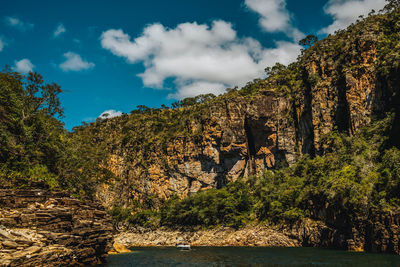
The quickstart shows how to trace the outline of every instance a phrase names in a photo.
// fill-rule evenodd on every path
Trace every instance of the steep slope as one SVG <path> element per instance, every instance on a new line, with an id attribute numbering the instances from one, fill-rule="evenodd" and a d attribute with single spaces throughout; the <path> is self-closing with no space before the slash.
<path id="1" fill-rule="evenodd" d="M 386 14 L 375 15 L 361 21 L 345 30 L 316 43 L 302 53 L 297 62 L 285 67 L 278 64 L 268 72 L 269 76 L 266 80 L 255 80 L 240 90 L 232 90 L 224 95 L 204 102 L 172 109 L 155 109 L 141 108 L 118 118 L 99 120 L 95 123 L 75 128 L 74 138 L 95 146 L 104 147 L 107 155 L 99 164 L 114 174 L 115 178 L 99 184 L 96 196 L 108 207 L 117 205 L 139 209 L 159 207 L 166 200 L 175 194 L 181 198 L 204 189 L 219 188 L 231 181 L 270 169 L 275 169 L 293 164 L 304 155 L 322 155 L 328 148 L 323 138 L 333 130 L 352 135 L 374 118 L 383 118 L 386 112 L 394 110 L 396 118 L 394 124 L 391 143 L 398 144 L 399 84 L 399 10 L 392 10 Z"/>

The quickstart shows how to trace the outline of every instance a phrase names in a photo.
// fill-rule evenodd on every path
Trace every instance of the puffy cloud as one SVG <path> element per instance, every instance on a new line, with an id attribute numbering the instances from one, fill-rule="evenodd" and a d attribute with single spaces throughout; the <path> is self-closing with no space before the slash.
<path id="1" fill-rule="evenodd" d="M 15 65 L 14 70 L 23 74 L 25 74 L 31 72 L 35 66 L 32 64 L 30 60 L 25 58 L 26 59 L 18 60 L 20 61 L 15 61 Z"/>
<path id="2" fill-rule="evenodd" d="M 15 28 L 21 31 L 26 31 L 32 29 L 34 26 L 35 25 L 31 23 L 26 21 L 27 22 L 25 22 L 18 18 L 13 16 L 8 16 L 4 18 L 7 25 Z"/>
<path id="3" fill-rule="evenodd" d="M 386 0 L 329 0 L 327 4 L 325 5 L 324 10 L 325 13 L 333 17 L 333 23 L 325 28 L 321 29 L 319 33 L 324 34 L 331 34 L 340 29 L 344 29 L 352 23 L 354 23 L 360 15 L 367 15 L 372 9 L 376 10 L 380 10 L 387 4 Z"/>
<path id="4" fill-rule="evenodd" d="M 62 34 L 66 32 L 66 29 L 62 23 L 60 23 L 57 27 L 53 34 L 53 37 L 56 38 L 58 37 Z"/>
<path id="5" fill-rule="evenodd" d="M 58 66 L 64 71 L 78 71 L 85 70 L 93 68 L 96 64 L 83 60 L 80 55 L 72 52 L 68 52 L 63 55 L 66 59 L 66 60 Z"/>
<path id="6" fill-rule="evenodd" d="M 245 5 L 251 10 L 256 13 L 260 15 L 259 23 L 263 30 L 267 32 L 283 32 L 293 39 L 298 40 L 304 37 L 304 34 L 297 29 L 292 25 L 291 16 L 289 12 L 286 8 L 286 0 L 245 0 Z"/>
<path id="7" fill-rule="evenodd" d="M 97 118 L 101 118 L 103 119 L 107 118 L 111 118 L 115 117 L 120 116 L 123 114 L 121 111 L 111 110 L 107 110 L 100 114 L 101 115 Z"/>
<path id="8" fill-rule="evenodd" d="M 134 63 L 143 62 L 145 69 L 144 73 L 139 74 L 145 86 L 162 89 L 166 78 L 173 78 L 178 89 L 178 93 L 170 94 L 170 97 L 179 98 L 196 95 L 200 93 L 211 93 L 218 94 L 223 92 L 222 88 L 226 87 L 241 86 L 250 80 L 264 75 L 264 67 L 271 66 L 277 62 L 287 64 L 296 59 L 301 47 L 296 44 L 287 42 L 277 42 L 275 48 L 269 49 L 264 49 L 259 42 L 251 38 L 238 38 L 236 33 L 231 24 L 217 19 L 209 26 L 204 24 L 190 23 L 179 24 L 175 29 L 166 28 L 160 24 L 149 25 L 143 31 L 142 35 L 132 41 L 130 36 L 122 31 L 113 29 L 103 32 L 101 39 L 102 47 L 109 50 L 115 55 L 125 58 L 128 63 Z"/>

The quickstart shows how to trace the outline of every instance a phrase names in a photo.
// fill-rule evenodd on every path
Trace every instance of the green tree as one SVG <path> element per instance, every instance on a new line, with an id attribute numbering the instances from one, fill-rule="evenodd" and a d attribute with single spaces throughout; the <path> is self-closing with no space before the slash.
<path id="1" fill-rule="evenodd" d="M 63 124 L 54 117 L 56 115 L 63 116 L 63 109 L 61 108 L 58 96 L 61 92 L 61 88 L 56 84 L 44 84 L 41 75 L 32 72 L 26 77 L 6 67 L 0 74 L 0 180 L 4 185 L 29 186 L 29 183 L 37 180 L 41 180 L 53 187 L 57 186 L 56 178 L 58 162 L 63 152 L 63 144 L 62 137 L 66 131 L 63 128 Z"/>
<path id="2" fill-rule="evenodd" d="M 307 46 L 309 47 L 311 46 L 318 41 L 318 37 L 314 35 L 309 35 L 299 41 L 299 45 L 303 46 Z"/>
<path id="3" fill-rule="evenodd" d="M 389 12 L 400 8 L 400 0 L 386 0 L 387 4 L 385 6 L 383 10 L 385 11 L 389 11 Z"/>

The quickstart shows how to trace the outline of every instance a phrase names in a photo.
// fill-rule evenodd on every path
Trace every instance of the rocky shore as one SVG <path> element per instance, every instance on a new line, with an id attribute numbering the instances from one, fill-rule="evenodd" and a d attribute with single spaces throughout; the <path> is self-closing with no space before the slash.
<path id="1" fill-rule="evenodd" d="M 89 264 L 97 264 L 103 261 L 111 245 L 113 230 L 111 219 L 101 206 L 93 202 L 88 201 L 82 202 L 63 193 L 55 193 L 41 189 L 33 190 L 20 190 L 0 189 L 0 266 L 77 266 Z"/>
<path id="2" fill-rule="evenodd" d="M 325 222 L 308 219 L 305 219 L 291 225 L 273 226 L 264 225 L 248 226 L 237 230 L 232 228 L 222 227 L 211 229 L 192 228 L 172 229 L 163 227 L 156 229 L 150 229 L 137 227 L 122 231 L 114 237 L 114 242 L 129 247 L 164 246 L 175 246 L 181 243 L 189 244 L 193 246 L 252 246 L 287 247 L 310 247 L 329 248 L 347 250 L 351 251 L 400 254 L 399 246 L 400 229 L 399 225 L 400 219 L 400 214 L 375 214 L 374 218 L 369 218 L 355 222 L 352 226 L 347 227 L 329 226 Z"/>
<path id="3" fill-rule="evenodd" d="M 241 230 L 237 230 L 223 227 L 219 229 L 190 231 L 180 230 L 159 229 L 152 231 L 122 232 L 115 237 L 115 242 L 122 244 L 127 247 L 175 246 L 182 243 L 189 244 L 193 246 L 274 246 L 293 247 L 300 246 L 298 241 L 276 231 L 264 227 L 246 228 Z"/>
<path id="4" fill-rule="evenodd" d="M 198 229 L 188 228 L 175 230 L 167 228 L 161 228 L 154 230 L 143 228 L 136 228 L 121 232 L 115 236 L 114 241 L 127 247 L 164 246 L 174 246 L 181 243 L 185 243 L 194 246 L 260 246 L 283 247 L 297 247 L 309 244 L 317 246 L 321 241 L 321 235 L 325 226 L 321 223 L 314 222 L 309 220 L 287 230 L 275 228 L 268 226 L 249 226 L 238 230 L 227 227 L 221 227 L 213 229 Z"/>
<path id="5" fill-rule="evenodd" d="M 100 205 L 90 201 L 83 202 L 70 197 L 64 193 L 56 193 L 41 189 L 33 190 L 20 190 L 0 189 L 0 266 L 80 266 L 100 263 L 105 260 L 108 252 L 129 252 L 126 248 L 140 246 L 174 246 L 180 243 L 187 243 L 193 246 L 252 246 L 297 247 L 303 246 L 314 247 L 326 247 L 356 251 L 363 251 L 399 254 L 400 234 L 400 213 L 384 213 L 371 210 L 370 214 L 363 219 L 341 224 L 337 221 L 333 221 L 329 224 L 325 222 L 311 219 L 305 219 L 291 225 L 272 226 L 266 225 L 250 225 L 240 229 L 221 227 L 212 229 L 192 228 L 185 228 L 173 229 L 163 227 L 152 229 L 139 227 L 126 229 L 117 234 L 113 231 L 112 220 Z"/>

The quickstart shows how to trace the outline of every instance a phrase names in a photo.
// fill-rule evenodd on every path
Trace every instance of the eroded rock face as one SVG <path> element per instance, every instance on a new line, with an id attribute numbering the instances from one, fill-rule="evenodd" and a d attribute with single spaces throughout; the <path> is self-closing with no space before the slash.
<path id="1" fill-rule="evenodd" d="M 377 76 L 378 39 L 379 34 L 366 31 L 360 37 L 345 43 L 349 48 L 344 56 L 338 55 L 329 40 L 320 44 L 319 50 L 311 50 L 303 56 L 300 69 L 303 82 L 302 87 L 294 99 L 267 86 L 268 80 L 265 81 L 265 88 L 248 97 L 237 95 L 233 98 L 212 102 L 201 112 L 201 120 L 194 120 L 187 123 L 190 134 L 185 136 L 176 135 L 161 147 L 138 154 L 137 147 L 130 147 L 115 139 L 106 139 L 109 155 L 104 164 L 119 179 L 109 184 L 103 184 L 98 187 L 97 196 L 108 208 L 117 205 L 128 207 L 140 201 L 146 207 L 157 208 L 161 202 L 176 194 L 181 198 L 201 190 L 220 187 L 231 181 L 270 169 L 293 164 L 304 154 L 316 155 L 324 153 L 324 136 L 335 130 L 351 134 L 355 133 L 360 127 L 370 122 L 372 116 L 384 114 L 396 105 L 390 98 L 382 82 Z M 123 129 L 111 121 L 104 121 L 97 130 L 106 132 L 113 136 L 123 136 Z M 143 153 L 146 154 L 146 165 L 142 164 Z"/>
<path id="2" fill-rule="evenodd" d="M 376 253 L 391 253 L 400 254 L 400 213 L 396 212 L 392 212 L 372 211 L 367 219 L 358 221 L 356 222 L 351 230 L 351 237 L 348 241 L 348 248 L 350 249 L 354 248 L 356 251 L 360 249 Z"/>
<path id="3" fill-rule="evenodd" d="M 201 190 L 220 187 L 231 181 L 235 181 L 240 177 L 257 173 L 269 168 L 273 168 L 279 163 L 288 162 L 293 164 L 297 157 L 296 150 L 296 131 L 291 117 L 287 115 L 291 106 L 289 101 L 273 92 L 268 91 L 256 97 L 250 102 L 244 98 L 239 98 L 210 107 L 208 116 L 200 123 L 193 121 L 191 128 L 193 133 L 198 131 L 198 127 L 202 129 L 200 135 L 185 136 L 178 136 L 169 142 L 162 148 L 154 152 L 150 152 L 150 163 L 146 168 L 140 165 L 135 157 L 129 156 L 133 149 L 122 144 L 116 144 L 110 145 L 110 155 L 105 166 L 121 179 L 115 182 L 112 186 L 104 184 L 98 187 L 97 196 L 108 208 L 116 204 L 126 206 L 135 201 L 143 201 L 150 198 L 165 200 L 175 194 L 182 197 Z M 106 121 L 103 127 L 107 127 Z"/>
<path id="4" fill-rule="evenodd" d="M 378 53 L 377 46 L 377 35 L 365 33 L 361 39 L 353 40 L 354 50 L 346 55 L 346 65 L 343 59 L 337 59 L 333 54 L 329 53 L 328 43 L 322 43 L 321 49 L 328 52 L 322 53 L 312 53 L 305 58 L 306 65 L 305 75 L 314 83 L 308 84 L 303 104 L 298 112 L 304 116 L 299 119 L 299 124 L 303 124 L 304 131 L 308 131 L 308 135 L 313 141 L 313 146 L 303 149 L 303 153 L 310 153 L 313 148 L 317 152 L 322 150 L 322 142 L 321 138 L 335 128 L 342 132 L 353 133 L 362 126 L 369 122 L 372 114 L 383 114 L 388 103 L 387 99 L 381 95 L 383 89 L 379 87 L 379 82 L 377 78 L 376 65 Z"/>
<path id="5" fill-rule="evenodd" d="M 43 190 L 16 190 L 0 189 L 0 266 L 75 266 L 85 264 L 96 264 L 104 260 L 111 243 L 113 228 L 110 218 L 101 206 L 90 201 L 83 203 L 76 199 L 70 198 L 66 193 L 53 193 Z"/>

